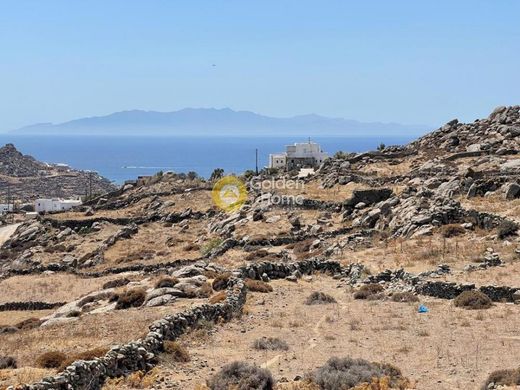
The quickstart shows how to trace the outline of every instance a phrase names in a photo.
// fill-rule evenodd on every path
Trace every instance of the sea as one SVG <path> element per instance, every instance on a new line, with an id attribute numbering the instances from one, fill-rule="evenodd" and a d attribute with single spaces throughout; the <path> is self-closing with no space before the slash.
<path id="1" fill-rule="evenodd" d="M 222 168 L 227 173 L 241 173 L 249 169 L 255 169 L 256 151 L 257 149 L 259 168 L 266 167 L 270 153 L 284 152 L 285 145 L 308 140 L 291 137 L 261 137 L 257 136 L 239 137 L 191 137 L 123 136 L 41 136 L 1 134 L 0 139 L 1 144 L 13 143 L 20 152 L 32 156 L 38 160 L 50 163 L 64 163 L 76 169 L 97 171 L 101 175 L 118 184 L 141 175 L 150 175 L 160 171 L 186 172 L 194 171 L 207 179 L 215 168 Z M 338 151 L 351 152 L 361 152 L 376 149 L 382 142 L 386 145 L 404 145 L 416 137 L 402 137 L 382 136 L 377 138 L 349 137 L 321 137 L 311 139 L 321 145 L 322 149 L 332 155 Z"/>

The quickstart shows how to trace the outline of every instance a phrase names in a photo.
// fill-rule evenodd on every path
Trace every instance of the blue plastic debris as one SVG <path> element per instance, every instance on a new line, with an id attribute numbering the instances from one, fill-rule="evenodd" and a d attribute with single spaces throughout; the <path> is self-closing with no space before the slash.
<path id="1" fill-rule="evenodd" d="M 429 310 L 426 306 L 422 305 L 420 305 L 418 309 L 418 312 L 421 313 L 425 313 L 429 312 Z"/>

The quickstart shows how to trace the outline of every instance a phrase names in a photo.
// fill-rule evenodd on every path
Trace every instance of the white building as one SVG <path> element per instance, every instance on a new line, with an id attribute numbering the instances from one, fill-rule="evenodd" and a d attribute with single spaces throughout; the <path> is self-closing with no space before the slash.
<path id="1" fill-rule="evenodd" d="M 322 150 L 319 144 L 310 141 L 305 143 L 296 143 L 292 145 L 286 145 L 286 153 L 270 154 L 269 159 L 269 168 L 282 168 L 290 170 L 298 168 L 309 167 L 315 167 L 322 163 L 328 156 L 328 154 Z"/>
<path id="2" fill-rule="evenodd" d="M 81 200 L 53 198 L 54 199 L 37 199 L 35 202 L 35 212 L 52 212 L 69 210 L 73 208 L 82 204 Z"/>
<path id="3" fill-rule="evenodd" d="M 13 204 L 0 204 L 0 215 L 2 214 L 6 214 L 8 212 L 12 212 L 13 210 Z"/>

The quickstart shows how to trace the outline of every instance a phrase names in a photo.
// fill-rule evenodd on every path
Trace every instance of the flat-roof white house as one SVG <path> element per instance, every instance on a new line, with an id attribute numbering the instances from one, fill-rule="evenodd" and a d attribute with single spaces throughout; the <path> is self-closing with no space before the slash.
<path id="1" fill-rule="evenodd" d="M 13 204 L 0 204 L 0 214 L 4 214 L 8 212 L 12 212 L 13 210 Z"/>
<path id="2" fill-rule="evenodd" d="M 62 199 L 58 198 L 46 199 L 42 198 L 35 201 L 35 212 L 50 212 L 70 210 L 71 209 L 82 204 L 81 200 L 71 199 Z"/>
<path id="3" fill-rule="evenodd" d="M 315 167 L 322 163 L 325 159 L 329 157 L 327 153 L 322 150 L 319 144 L 310 141 L 305 143 L 296 143 L 292 145 L 287 145 L 285 153 L 270 154 L 269 159 L 269 168 L 281 168 L 289 170 L 307 167 Z"/>

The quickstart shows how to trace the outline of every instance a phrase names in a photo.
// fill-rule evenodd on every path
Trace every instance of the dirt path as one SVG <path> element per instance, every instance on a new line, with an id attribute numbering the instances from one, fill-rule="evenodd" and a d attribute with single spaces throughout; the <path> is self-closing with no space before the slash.
<path id="1" fill-rule="evenodd" d="M 0 228 L 0 246 L 4 244 L 12 235 L 21 224 L 22 223 L 17 223 L 15 224 L 8 225 L 1 227 Z"/>

